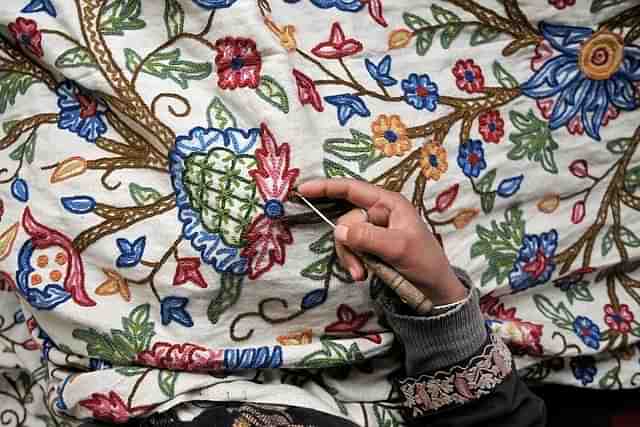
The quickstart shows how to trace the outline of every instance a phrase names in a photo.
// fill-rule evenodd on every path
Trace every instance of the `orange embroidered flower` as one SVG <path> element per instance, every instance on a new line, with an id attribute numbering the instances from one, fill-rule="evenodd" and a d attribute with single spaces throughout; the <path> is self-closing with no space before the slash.
<path id="1" fill-rule="evenodd" d="M 424 144 L 421 150 L 420 163 L 423 175 L 428 179 L 439 180 L 442 175 L 448 170 L 447 153 L 444 147 L 439 142 L 429 142 Z"/>
<path id="2" fill-rule="evenodd" d="M 388 43 L 389 49 L 397 49 L 402 48 L 407 46 L 411 40 L 413 36 L 412 32 L 405 29 L 399 29 L 391 32 L 389 36 Z"/>
<path id="3" fill-rule="evenodd" d="M 373 135 L 373 143 L 376 149 L 382 151 L 386 157 L 401 156 L 411 148 L 411 142 L 407 136 L 407 129 L 400 119 L 398 115 L 387 116 L 382 114 L 372 123 L 371 127 Z"/>
<path id="4" fill-rule="evenodd" d="M 312 340 L 313 333 L 311 329 L 305 329 L 299 332 L 294 332 L 284 335 L 278 336 L 277 340 L 282 346 L 299 345 L 311 344 Z"/>

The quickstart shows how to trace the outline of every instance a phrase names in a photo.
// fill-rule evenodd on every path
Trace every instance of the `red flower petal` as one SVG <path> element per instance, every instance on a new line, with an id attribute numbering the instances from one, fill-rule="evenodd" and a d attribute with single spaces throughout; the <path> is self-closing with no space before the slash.
<path id="1" fill-rule="evenodd" d="M 369 0 L 369 4 L 368 8 L 370 16 L 379 24 L 384 27 L 388 25 L 383 15 L 382 0 Z"/>
<path id="2" fill-rule="evenodd" d="M 575 224 L 581 223 L 584 218 L 586 213 L 585 203 L 582 199 L 574 204 L 572 211 L 571 221 Z"/>
<path id="3" fill-rule="evenodd" d="M 459 184 L 455 184 L 445 191 L 441 193 L 437 196 L 436 201 L 435 207 L 436 211 L 441 213 L 447 210 L 454 202 L 457 197 L 458 192 L 459 188 Z"/>
<path id="4" fill-rule="evenodd" d="M 333 333 L 356 332 L 362 328 L 373 314 L 371 311 L 359 314 L 356 313 L 352 308 L 345 304 L 341 304 L 337 310 L 337 316 L 339 320 L 329 325 L 325 328 L 325 332 Z"/>
<path id="5" fill-rule="evenodd" d="M 321 98 L 318 92 L 314 81 L 303 73 L 293 68 L 293 74 L 296 80 L 299 98 L 302 105 L 311 104 L 314 109 L 321 113 L 324 109 Z"/>
<path id="6" fill-rule="evenodd" d="M 331 35 L 329 41 L 320 43 L 310 50 L 313 54 L 319 57 L 329 59 L 338 59 L 355 54 L 363 50 L 363 46 L 362 43 L 355 39 L 351 38 L 346 39 L 339 23 L 333 23 L 331 31 Z"/>
<path id="7" fill-rule="evenodd" d="M 575 176 L 579 178 L 583 178 L 589 175 L 588 165 L 585 159 L 580 159 L 572 162 L 569 167 L 570 172 Z"/>
<path id="8" fill-rule="evenodd" d="M 249 259 L 248 272 L 250 279 L 255 279 L 269 270 L 275 263 L 282 265 L 285 259 L 285 245 L 293 243 L 293 238 L 289 230 L 279 221 L 273 221 L 263 214 L 262 214 L 255 219 L 247 232 L 246 237 L 249 243 L 242 251 L 241 255 Z"/>
<path id="9" fill-rule="evenodd" d="M 207 288 L 208 286 L 199 269 L 201 265 L 200 259 L 195 257 L 191 257 L 187 258 L 180 258 L 177 262 L 178 264 L 174 275 L 173 286 L 178 286 L 186 283 L 191 282 L 201 288 Z"/>

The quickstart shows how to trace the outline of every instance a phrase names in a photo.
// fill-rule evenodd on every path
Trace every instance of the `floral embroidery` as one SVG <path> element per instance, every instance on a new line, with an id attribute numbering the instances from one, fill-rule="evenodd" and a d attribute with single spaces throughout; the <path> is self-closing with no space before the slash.
<path id="1" fill-rule="evenodd" d="M 398 115 L 387 116 L 382 114 L 372 123 L 371 128 L 373 135 L 373 142 L 375 147 L 388 157 L 397 156 L 401 156 L 406 152 L 411 149 L 411 141 L 408 139 L 406 127 Z"/>
<path id="2" fill-rule="evenodd" d="M 375 64 L 367 58 L 365 58 L 365 65 L 370 75 L 374 80 L 378 82 L 384 86 L 392 86 L 397 84 L 397 80 L 390 76 L 391 64 L 391 55 L 386 55 L 377 65 Z"/>
<path id="3" fill-rule="evenodd" d="M 173 321 L 174 321 L 186 327 L 192 327 L 194 323 L 191 316 L 186 309 L 189 301 L 186 297 L 167 296 L 160 302 L 161 306 L 161 319 L 163 325 L 168 325 Z"/>
<path id="4" fill-rule="evenodd" d="M 128 282 L 118 273 L 116 271 L 108 269 L 103 269 L 103 272 L 108 278 L 96 288 L 95 293 L 100 296 L 106 296 L 118 294 L 128 303 L 131 299 L 131 294 Z"/>
<path id="5" fill-rule="evenodd" d="M 57 12 L 53 4 L 53 0 L 30 0 L 28 4 L 20 11 L 23 13 L 30 13 L 45 12 L 52 17 L 57 17 Z"/>
<path id="6" fill-rule="evenodd" d="M 404 97 L 406 102 L 418 110 L 422 109 L 426 109 L 433 112 L 436 109 L 439 98 L 438 86 L 433 82 L 427 74 L 418 75 L 412 72 L 409 77 L 401 82 L 402 89 L 404 93 Z"/>
<path id="7" fill-rule="evenodd" d="M 311 344 L 313 340 L 313 331 L 310 329 L 306 329 L 300 332 L 294 332 L 284 335 L 278 336 L 276 340 L 283 346 L 300 345 Z"/>
<path id="8" fill-rule="evenodd" d="M 485 142 L 498 144 L 504 135 L 504 121 L 497 110 L 493 110 L 480 115 L 479 120 L 479 130 Z"/>
<path id="9" fill-rule="evenodd" d="M 270 347 L 266 347 L 237 349 L 226 349 L 224 352 L 224 368 L 232 370 L 243 369 L 272 369 L 279 368 L 282 364 L 282 347 L 278 346 Z"/>
<path id="10" fill-rule="evenodd" d="M 573 323 L 573 329 L 576 335 L 589 347 L 594 349 L 598 349 L 600 345 L 599 341 L 600 339 L 600 328 L 590 319 L 584 316 L 578 316 Z"/>
<path id="11" fill-rule="evenodd" d="M 162 369 L 167 369 L 181 371 L 215 371 L 223 369 L 223 350 L 214 351 L 191 343 L 175 344 L 164 342 L 156 342 L 150 349 L 142 352 L 137 355 L 137 362 L 143 365 L 156 367 Z"/>
<path id="12" fill-rule="evenodd" d="M 119 249 L 120 254 L 116 260 L 116 265 L 120 268 L 133 267 L 139 264 L 142 258 L 146 244 L 146 237 L 142 236 L 131 242 L 124 238 L 120 238 L 115 241 Z"/>
<path id="13" fill-rule="evenodd" d="M 622 304 L 616 309 L 610 304 L 605 304 L 604 309 L 605 315 L 604 319 L 606 324 L 614 331 L 625 334 L 630 332 L 631 328 L 631 324 L 634 320 L 634 316 L 627 304 Z"/>
<path id="14" fill-rule="evenodd" d="M 424 144 L 421 149 L 420 163 L 422 170 L 422 174 L 428 179 L 432 179 L 436 181 L 440 179 L 442 175 L 446 172 L 448 168 L 447 155 L 446 151 L 442 145 L 436 142 L 430 142 Z"/>
<path id="15" fill-rule="evenodd" d="M 200 271 L 201 262 L 199 258 L 192 257 L 180 258 L 177 261 L 177 266 L 173 280 L 173 286 L 183 285 L 190 282 L 201 288 L 207 288 L 208 286 Z"/>
<path id="16" fill-rule="evenodd" d="M 330 59 L 338 59 L 353 55 L 362 51 L 363 47 L 362 43 L 352 38 L 346 38 L 339 23 L 336 22 L 332 25 L 330 37 L 328 41 L 320 43 L 311 50 L 312 53 L 318 57 Z"/>
<path id="17" fill-rule="evenodd" d="M 512 371 L 512 356 L 506 346 L 501 340 L 490 334 L 490 339 L 479 354 L 473 357 L 464 364 L 454 366 L 444 371 L 423 375 L 418 378 L 409 378 L 400 382 L 400 390 L 404 397 L 406 407 L 413 417 L 419 416 L 442 409 L 446 407 L 458 406 L 477 399 L 492 392 Z"/>
<path id="18" fill-rule="evenodd" d="M 56 90 L 58 97 L 58 106 L 60 110 L 58 125 L 60 129 L 66 129 L 80 136 L 89 142 L 93 142 L 107 131 L 107 126 L 104 120 L 104 115 L 107 110 L 107 106 L 102 101 L 87 93 L 75 83 L 69 80 L 65 80 L 59 84 Z"/>
<path id="19" fill-rule="evenodd" d="M 316 111 L 321 112 L 325 110 L 322 104 L 322 100 L 318 92 L 314 81 L 303 73 L 295 69 L 292 72 L 295 78 L 298 90 L 299 99 L 302 105 L 310 104 Z"/>
<path id="20" fill-rule="evenodd" d="M 14 39 L 32 53 L 38 57 L 43 57 L 44 53 L 42 47 L 42 34 L 38 29 L 38 25 L 36 21 L 19 17 L 14 23 L 9 24 L 8 28 Z"/>
<path id="21" fill-rule="evenodd" d="M 337 107 L 338 122 L 344 127 L 348 121 L 355 115 L 363 117 L 369 117 L 371 113 L 360 97 L 348 94 L 344 94 L 340 95 L 336 95 L 325 97 L 325 99 L 328 103 Z"/>
<path id="22" fill-rule="evenodd" d="M 203 8 L 211 10 L 214 9 L 227 8 L 233 5 L 236 0 L 193 0 L 196 4 Z"/>
<path id="23" fill-rule="evenodd" d="M 227 37 L 217 40 L 215 46 L 217 53 L 215 60 L 218 76 L 218 84 L 221 89 L 233 89 L 246 87 L 257 88 L 260 81 L 260 72 L 262 65 L 261 55 L 258 51 L 254 41 L 246 38 L 239 38 Z"/>
<path id="24" fill-rule="evenodd" d="M 509 275 L 509 282 L 512 289 L 519 291 L 544 283 L 549 280 L 555 268 L 555 264 L 553 257 L 557 248 L 558 234 L 554 229 L 549 232 L 546 232 L 539 235 L 525 235 L 523 239 L 522 246 L 519 250 L 517 259 Z"/>
<path id="25" fill-rule="evenodd" d="M 610 106 L 629 111 L 637 108 L 637 91 L 634 84 L 640 80 L 640 48 L 634 45 L 625 45 L 621 37 L 606 30 L 595 32 L 589 28 L 564 26 L 542 23 L 540 29 L 547 44 L 543 50 L 548 56 L 543 62 L 536 56 L 532 61 L 532 68 L 536 73 L 521 87 L 524 95 L 546 102 L 545 111 L 551 111 L 549 118 L 549 125 L 552 130 L 569 124 L 574 117 L 578 117 L 586 133 L 595 140 L 600 140 L 600 129 L 603 125 Z"/>
<path id="26" fill-rule="evenodd" d="M 114 423 L 126 423 L 130 418 L 139 416 L 149 411 L 151 408 L 147 406 L 141 406 L 133 408 L 129 408 L 118 394 L 114 390 L 107 393 L 109 394 L 95 393 L 91 394 L 90 398 L 80 401 L 80 406 L 84 407 L 91 411 L 92 417 Z"/>
<path id="27" fill-rule="evenodd" d="M 570 366 L 573 374 L 575 378 L 581 382 L 583 386 L 585 386 L 593 382 L 598 370 L 596 366 L 596 362 L 594 356 L 579 356 L 570 359 Z"/>
<path id="28" fill-rule="evenodd" d="M 484 88 L 484 77 L 481 68 L 475 64 L 471 58 L 467 60 L 461 60 L 457 61 L 452 71 L 456 79 L 456 84 L 459 89 L 469 93 L 474 93 L 481 92 Z"/>
<path id="29" fill-rule="evenodd" d="M 568 7 L 574 6 L 576 0 L 548 0 L 548 3 L 552 5 L 557 9 L 561 10 Z"/>
<path id="30" fill-rule="evenodd" d="M 464 174 L 469 177 L 478 177 L 481 171 L 487 167 L 484 156 L 484 151 L 482 143 L 480 140 L 473 140 L 471 139 L 466 142 L 459 145 L 459 151 L 457 161 Z"/>

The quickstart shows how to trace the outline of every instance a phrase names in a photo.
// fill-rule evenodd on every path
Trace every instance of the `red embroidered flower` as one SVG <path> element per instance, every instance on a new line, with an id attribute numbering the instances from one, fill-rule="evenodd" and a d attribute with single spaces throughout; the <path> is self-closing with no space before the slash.
<path id="1" fill-rule="evenodd" d="M 453 73 L 456 78 L 456 84 L 459 89 L 471 93 L 481 92 L 484 88 L 484 77 L 481 69 L 479 66 L 475 65 L 472 59 L 466 60 L 458 60 L 452 70 Z"/>
<path id="2" fill-rule="evenodd" d="M 339 334 L 351 333 L 371 341 L 376 344 L 380 344 L 382 341 L 380 334 L 369 331 L 362 331 L 362 329 L 373 315 L 372 311 L 361 313 L 357 313 L 349 306 L 345 304 L 341 304 L 337 310 L 337 314 L 338 320 L 325 327 L 325 332 Z"/>
<path id="3" fill-rule="evenodd" d="M 311 50 L 312 53 L 318 57 L 330 59 L 337 59 L 356 54 L 364 49 L 361 42 L 355 39 L 351 38 L 346 39 L 339 23 L 336 22 L 332 25 L 330 37 L 329 41 L 320 43 Z"/>
<path id="4" fill-rule="evenodd" d="M 15 40 L 31 52 L 38 57 L 42 57 L 44 55 L 42 47 L 42 34 L 38 29 L 38 25 L 36 21 L 20 17 L 13 23 L 9 24 L 8 28 Z"/>
<path id="5" fill-rule="evenodd" d="M 154 344 L 152 348 L 138 354 L 137 359 L 138 363 L 163 369 L 167 369 L 183 371 L 202 371 L 221 370 L 223 366 L 223 350 L 216 351 L 204 348 L 191 343 L 175 344 L 164 342 L 159 342 Z"/>
<path id="6" fill-rule="evenodd" d="M 604 319 L 609 328 L 622 334 L 628 333 L 631 329 L 631 323 L 634 319 L 633 313 L 629 310 L 629 306 L 625 304 L 620 305 L 617 312 L 611 304 L 606 304 L 604 308 L 605 315 Z"/>
<path id="7" fill-rule="evenodd" d="M 3 271 L 0 271 L 0 291 L 6 291 L 10 292 L 15 290 L 17 288 L 16 287 L 15 283 L 12 278 L 9 274 Z"/>
<path id="8" fill-rule="evenodd" d="M 144 414 L 150 410 L 152 406 L 141 406 L 129 409 L 125 403 L 119 395 L 112 390 L 107 395 L 99 393 L 93 393 L 90 398 L 80 401 L 79 404 L 92 412 L 92 417 L 98 419 L 112 422 L 117 424 L 126 423 L 130 418 Z"/>
<path id="9" fill-rule="evenodd" d="M 280 219 L 284 214 L 284 203 L 299 173 L 299 169 L 289 169 L 289 145 L 285 143 L 278 145 L 273 136 L 265 124 L 261 124 L 261 147 L 255 150 L 257 169 L 253 169 L 249 173 L 256 183 L 257 187 L 264 202 L 264 212 L 258 216 L 250 226 L 246 234 L 248 245 L 243 248 L 241 255 L 249 260 L 248 270 L 250 279 L 255 279 L 270 269 L 275 263 L 282 265 L 285 260 L 285 245 L 293 243 L 293 237 L 287 226 Z"/>
<path id="10" fill-rule="evenodd" d="M 548 3 L 552 5 L 557 9 L 563 9 L 567 7 L 574 6 L 576 0 L 548 0 Z"/>
<path id="11" fill-rule="evenodd" d="M 296 69 L 293 69 L 293 74 L 296 80 L 299 98 L 302 105 L 311 104 L 314 109 L 321 113 L 324 109 L 321 98 L 318 92 L 315 84 L 312 79 Z"/>
<path id="12" fill-rule="evenodd" d="M 501 117 L 499 111 L 493 110 L 480 115 L 479 120 L 479 131 L 483 137 L 484 141 L 488 143 L 499 143 L 504 134 L 504 121 Z"/>
<path id="13" fill-rule="evenodd" d="M 173 286 L 177 286 L 182 285 L 188 282 L 192 282 L 193 283 L 201 288 L 207 288 L 208 286 L 199 269 L 201 265 L 200 259 L 195 257 L 191 257 L 187 258 L 179 258 L 177 261 L 177 266 L 173 281 Z"/>
<path id="14" fill-rule="evenodd" d="M 261 57 L 253 40 L 245 38 L 241 38 L 225 37 L 217 41 L 215 46 L 217 53 L 215 60 L 219 80 L 218 84 L 221 89 L 233 89 L 245 87 L 256 88 L 260 82 Z"/>

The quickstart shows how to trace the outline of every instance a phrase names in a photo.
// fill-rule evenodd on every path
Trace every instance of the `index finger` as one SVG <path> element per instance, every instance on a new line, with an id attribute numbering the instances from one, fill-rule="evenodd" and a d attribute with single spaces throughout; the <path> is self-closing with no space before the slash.
<path id="1" fill-rule="evenodd" d="M 338 199 L 344 199 L 359 207 L 368 209 L 376 205 L 381 205 L 392 210 L 397 201 L 395 194 L 369 183 L 354 179 L 332 178 L 334 179 L 323 179 L 308 181 L 298 186 L 297 190 L 306 197 L 311 198 L 319 198 L 324 197 Z"/>

